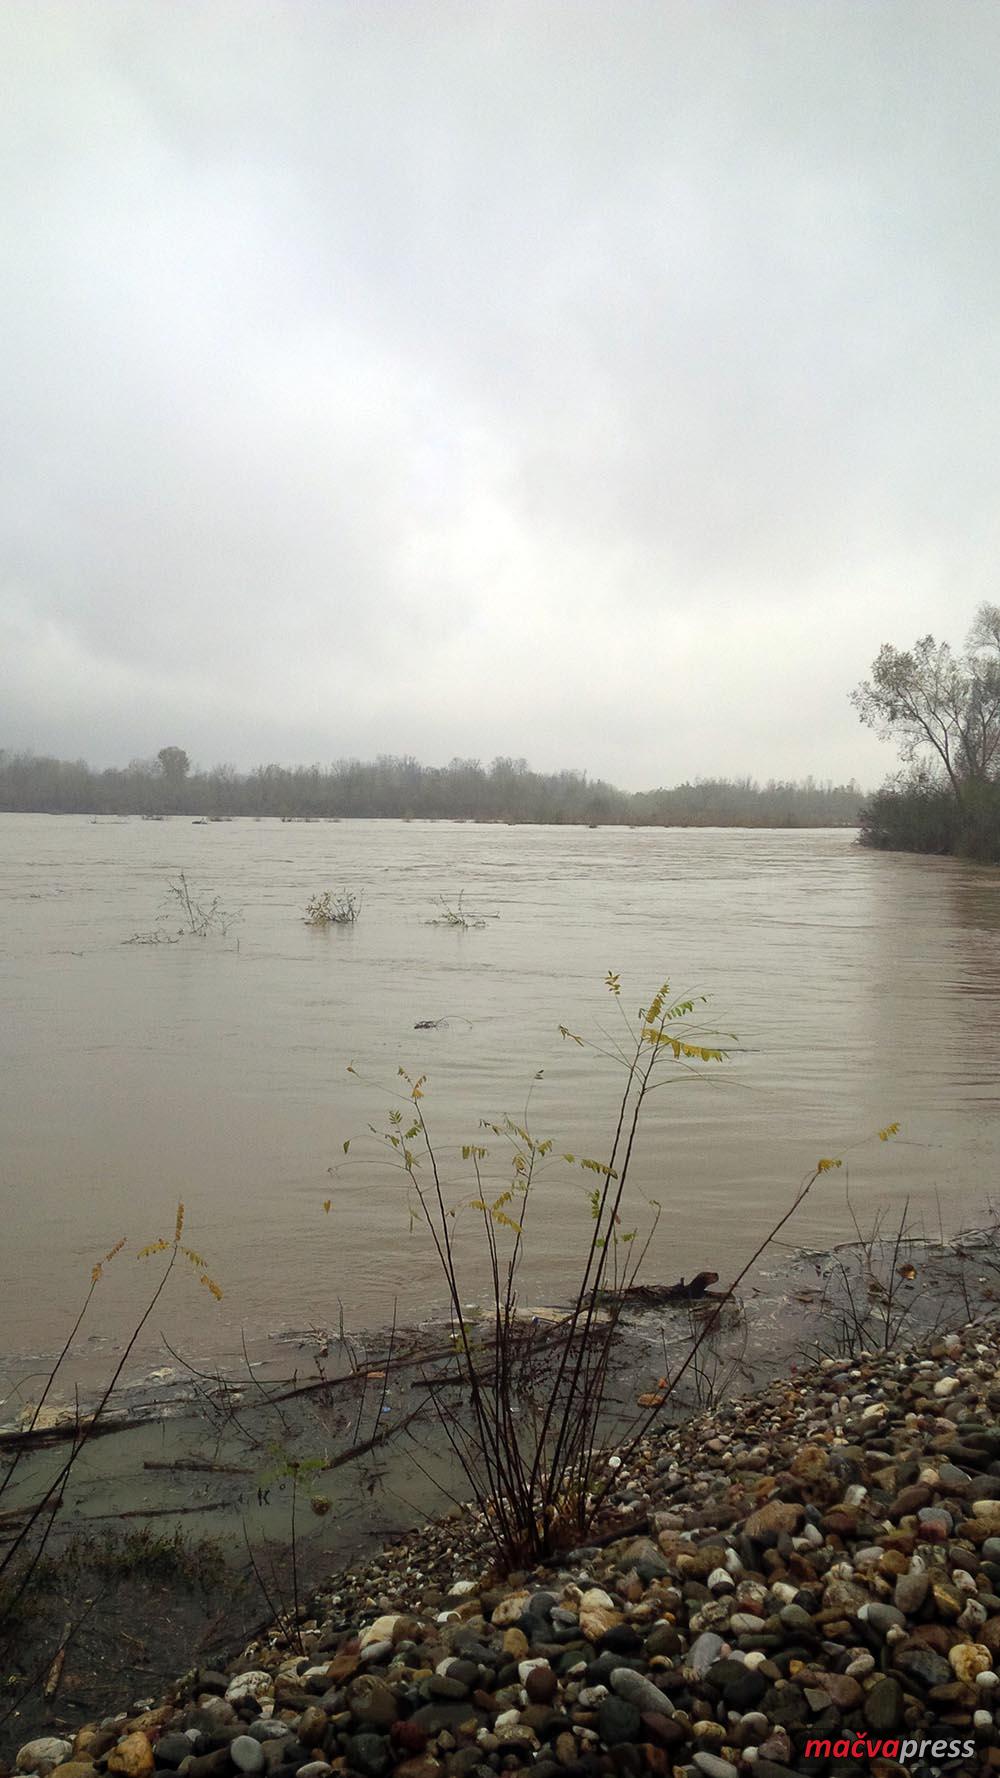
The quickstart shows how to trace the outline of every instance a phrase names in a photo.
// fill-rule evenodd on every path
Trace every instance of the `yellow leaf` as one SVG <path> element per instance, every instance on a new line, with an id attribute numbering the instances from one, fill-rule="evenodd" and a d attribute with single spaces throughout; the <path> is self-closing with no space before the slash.
<path id="1" fill-rule="evenodd" d="M 494 1222 L 510 1229 L 518 1235 L 522 1234 L 522 1226 L 507 1215 L 501 1211 L 494 1211 L 492 1214 Z"/>

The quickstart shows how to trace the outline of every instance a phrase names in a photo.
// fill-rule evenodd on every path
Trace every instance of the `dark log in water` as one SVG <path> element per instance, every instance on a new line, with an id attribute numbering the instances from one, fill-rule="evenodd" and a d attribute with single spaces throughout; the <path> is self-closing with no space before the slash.
<path id="1" fill-rule="evenodd" d="M 675 1284 L 659 1285 L 633 1285 L 618 1293 L 612 1292 L 602 1293 L 602 1299 L 607 1302 L 621 1301 L 624 1307 L 651 1308 L 678 1302 L 712 1300 L 725 1301 L 725 1294 L 711 1291 L 710 1286 L 718 1282 L 719 1274 L 705 1269 L 686 1282 L 682 1276 Z"/>

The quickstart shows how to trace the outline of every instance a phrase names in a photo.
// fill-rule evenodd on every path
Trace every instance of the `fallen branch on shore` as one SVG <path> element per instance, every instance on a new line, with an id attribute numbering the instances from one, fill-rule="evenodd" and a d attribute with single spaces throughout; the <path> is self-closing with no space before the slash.
<path id="1" fill-rule="evenodd" d="M 54 1656 L 43 1687 L 43 1695 L 46 1700 L 50 1700 L 56 1695 L 61 1681 L 69 1642 L 74 1627 L 71 1621 L 66 1623 L 63 1632 L 63 1639 Z"/>
<path id="2" fill-rule="evenodd" d="M 227 1501 L 213 1501 L 191 1506 L 179 1506 L 145 1509 L 128 1509 L 117 1512 L 92 1515 L 92 1520 L 129 1519 L 142 1519 L 160 1517 L 170 1517 L 226 1509 L 231 1503 Z"/>
<path id="3" fill-rule="evenodd" d="M 123 1417 L 98 1420 L 94 1418 L 73 1419 L 55 1426 L 30 1430 L 13 1430 L 0 1432 L 0 1450 L 22 1450 L 43 1449 L 56 1444 L 105 1436 L 149 1423 L 144 1419 Z"/>
<path id="4" fill-rule="evenodd" d="M 312 1378 L 301 1382 L 294 1378 L 272 1388 L 261 1384 L 261 1406 L 273 1406 L 294 1399 L 381 1380 L 386 1371 L 397 1373 L 405 1369 L 456 1360 L 455 1346 L 436 1346 L 430 1350 L 415 1344 L 403 1352 L 369 1360 L 337 1376 Z M 31 1451 L 82 1438 L 104 1437 L 152 1423 L 156 1417 L 153 1408 L 176 1409 L 176 1401 L 146 1402 L 140 1413 L 69 1416 L 53 1426 L 0 1430 L 0 1451 Z M 558 1339 L 567 1319 L 563 1315 L 550 1323 L 524 1317 L 524 1346 L 537 1350 Z M 146 1460 L 143 1468 L 212 1468 L 196 1461 L 171 1463 Z M 217 1380 L 223 1395 L 245 1385 Z M 484 1352 L 496 1346 L 495 1332 L 481 1341 Z M 412 1386 L 424 1386 L 424 1378 Z"/>
<path id="5" fill-rule="evenodd" d="M 0 1511 L 0 1530 L 14 1527 L 34 1513 L 48 1512 L 55 1513 L 62 1504 L 63 1496 L 61 1492 L 57 1495 L 45 1496 L 39 1501 Z"/>
<path id="6" fill-rule="evenodd" d="M 333 1378 L 312 1379 L 301 1384 L 295 1383 L 279 1392 L 267 1395 L 271 1405 L 298 1397 L 381 1378 L 388 1369 L 395 1372 L 421 1365 L 457 1361 L 460 1355 L 453 1344 L 428 1351 L 414 1346 L 401 1354 L 370 1360 L 355 1369 Z M 540 1349 L 557 1338 L 565 1325 L 566 1316 L 557 1321 L 543 1324 L 525 1320 L 524 1337 L 526 1346 Z M 496 1334 L 492 1333 L 480 1343 L 484 1352 L 496 1346 Z M 427 1379 L 418 1379 L 411 1387 L 423 1386 Z"/>
<path id="7" fill-rule="evenodd" d="M 143 1464 L 143 1469 L 151 1471 L 171 1471 L 238 1475 L 243 1476 L 253 1474 L 252 1470 L 244 1467 L 215 1463 L 207 1460 L 193 1459 L 164 1460 L 146 1459 Z"/>
<path id="8" fill-rule="evenodd" d="M 395 1422 L 323 1463 L 322 1470 L 326 1472 L 337 1469 L 377 1448 L 402 1431 L 421 1415 L 423 1408 L 423 1403 L 400 1420 Z"/>

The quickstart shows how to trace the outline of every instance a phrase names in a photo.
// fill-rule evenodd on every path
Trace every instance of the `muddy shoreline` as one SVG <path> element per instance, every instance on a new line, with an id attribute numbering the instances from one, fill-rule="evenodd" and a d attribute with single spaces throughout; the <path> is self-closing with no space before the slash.
<path id="1" fill-rule="evenodd" d="M 19 1709 L 18 1724 L 40 1729 L 62 1712 L 66 1723 L 111 1706 L 131 1636 L 137 1694 L 163 1688 L 191 1647 L 220 1660 L 273 1612 L 286 1587 L 289 1544 L 296 1537 L 297 1584 L 305 1591 L 438 1515 L 462 1480 L 432 1418 L 418 1411 L 428 1371 L 447 1354 L 446 1328 L 433 1320 L 422 1328 L 377 1334 L 352 1343 L 316 1330 L 276 1342 L 272 1353 L 239 1376 L 159 1376 L 112 1404 L 121 1423 L 86 1444 L 47 1548 L 47 1591 L 35 1620 L 26 1624 L 15 1664 L 25 1682 L 74 1617 L 70 1601 L 82 1588 L 95 1598 L 84 1627 L 75 1632 L 56 1687 L 45 1697 L 48 1667 Z M 674 1428 L 706 1408 L 788 1376 L 812 1357 L 836 1358 L 924 1336 L 990 1310 L 997 1276 L 993 1227 L 944 1243 L 890 1235 L 821 1254 L 790 1249 L 770 1255 L 725 1313 L 700 1363 L 664 1417 Z M 619 1340 L 609 1413 L 648 1398 L 687 1349 L 703 1306 L 673 1303 L 628 1314 Z M 45 1493 L 64 1458 L 63 1441 L 26 1452 L 4 1506 L 15 1510 Z M 543 1339 L 556 1304 L 527 1317 Z"/>
<path id="2" fill-rule="evenodd" d="M 498 1579 L 487 1532 L 472 1512 L 451 1514 L 333 1571 L 296 1614 L 258 1630 L 235 1656 L 188 1647 L 182 1675 L 167 1691 L 134 1687 L 135 1670 L 119 1657 L 108 1676 L 115 1703 L 76 1721 L 68 1698 L 53 1699 L 47 1724 L 24 1716 L 6 1724 L 4 1750 L 24 1774 L 73 1766 L 72 1778 L 177 1771 L 190 1778 L 246 1773 L 471 1778 L 526 1767 L 584 1777 L 650 1771 L 696 1778 L 786 1778 L 791 1772 L 856 1770 L 869 1742 L 878 1778 L 951 1772 L 986 1778 L 1000 1762 L 1000 1332 L 995 1315 L 869 1357 L 830 1357 L 647 1438 L 614 1482 L 604 1536 L 544 1567 Z"/>

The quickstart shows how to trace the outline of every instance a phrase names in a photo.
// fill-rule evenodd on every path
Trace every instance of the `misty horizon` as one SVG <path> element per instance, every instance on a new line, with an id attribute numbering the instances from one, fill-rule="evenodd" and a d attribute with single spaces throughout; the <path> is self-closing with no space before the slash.
<path id="1" fill-rule="evenodd" d="M 962 633 L 978 601 L 995 595 L 1000 139 L 993 124 L 1000 13 L 982 0 L 954 9 L 926 0 L 829 9 L 790 0 L 673 0 L 669 7 L 430 0 L 423 6 L 220 0 L 196 9 L 149 0 L 137 11 L 102 0 L 9 0 L 0 16 L 8 89 L 2 118 L 5 359 L 0 374 L 9 450 L 0 509 L 0 650 L 5 744 L 120 762 L 174 734 L 201 760 L 526 754 L 545 770 L 569 761 L 624 787 L 732 771 L 878 783 L 895 763 L 847 702 L 883 642 Z"/>
<path id="2" fill-rule="evenodd" d="M 748 769 L 733 768 L 716 772 L 695 772 L 683 778 L 669 773 L 654 782 L 639 784 L 618 783 L 584 766 L 564 761 L 548 764 L 503 752 L 488 758 L 474 753 L 453 755 L 447 760 L 420 760 L 413 752 L 380 749 L 368 758 L 349 751 L 326 758 L 255 759 L 247 763 L 224 757 L 210 761 L 189 757 L 190 776 L 234 773 L 242 779 L 272 768 L 287 772 L 329 771 L 348 766 L 373 767 L 381 762 L 415 765 L 420 771 L 444 773 L 458 766 L 475 768 L 486 773 L 499 764 L 532 774 L 549 777 L 572 777 L 605 784 L 628 795 L 701 782 L 751 783 L 763 786 L 778 784 L 814 784 L 856 789 L 860 795 L 869 795 L 876 786 L 862 784 L 852 776 L 840 781 L 821 771 L 805 771 L 800 774 L 778 773 L 767 775 Z M 42 746 L 7 746 L 0 741 L 0 760 L 21 757 L 82 766 L 90 773 L 158 770 L 157 751 L 134 752 L 117 759 L 98 759 L 83 753 L 65 758 Z"/>
<path id="3" fill-rule="evenodd" d="M 442 767 L 421 765 L 414 757 L 385 755 L 368 762 L 352 759 L 290 768 L 271 762 L 244 774 L 225 764 L 207 771 L 193 768 L 185 749 L 167 745 L 153 758 L 134 760 L 124 768 L 90 769 L 85 763 L 0 751 L 0 810 L 17 813 L 166 816 L 177 815 L 209 820 L 271 816 L 289 819 L 454 819 L 516 823 L 652 826 L 853 826 L 859 823 L 863 794 L 857 784 L 835 785 L 830 782 L 706 778 L 630 791 L 572 768 L 548 774 L 534 771 L 524 758 L 499 757 L 488 764 L 458 757 Z"/>

